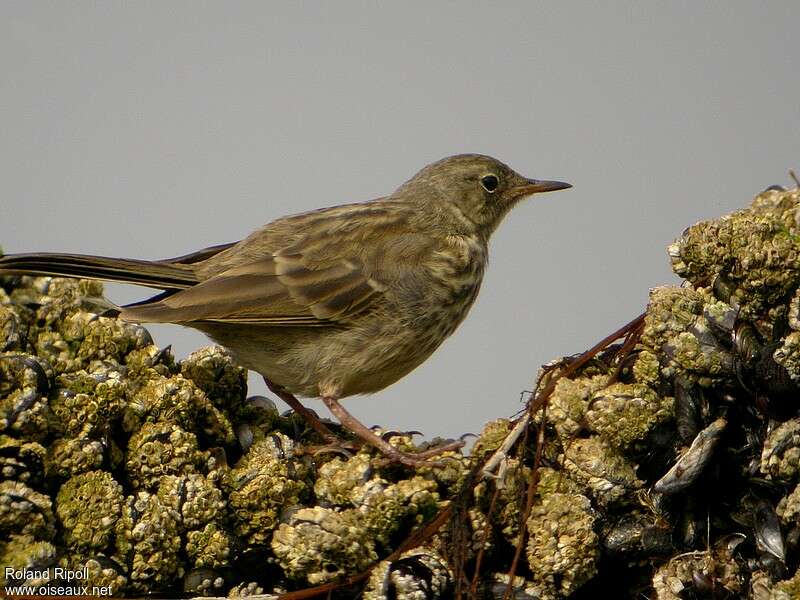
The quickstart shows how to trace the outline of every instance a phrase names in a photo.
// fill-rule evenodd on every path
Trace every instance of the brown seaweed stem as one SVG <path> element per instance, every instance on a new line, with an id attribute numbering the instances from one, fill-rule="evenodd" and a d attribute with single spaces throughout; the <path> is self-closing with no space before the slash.
<path id="1" fill-rule="evenodd" d="M 570 376 L 576 372 L 596 355 L 619 338 L 625 337 L 625 341 L 621 347 L 619 356 L 624 359 L 626 355 L 637 343 L 643 329 L 645 312 L 609 335 L 572 361 L 560 372 L 554 377 L 550 379 L 542 390 L 530 398 L 526 413 L 521 418 L 529 423 L 533 415 L 540 411 L 545 411 L 547 402 L 561 378 Z M 526 501 L 520 523 L 520 535 L 511 566 L 508 573 L 508 583 L 502 600 L 510 600 L 514 587 L 516 573 L 524 545 L 527 531 L 527 522 L 529 518 L 535 497 L 538 483 L 538 469 L 544 444 L 545 419 L 543 418 L 537 434 L 537 444 L 530 479 L 527 490 Z"/>

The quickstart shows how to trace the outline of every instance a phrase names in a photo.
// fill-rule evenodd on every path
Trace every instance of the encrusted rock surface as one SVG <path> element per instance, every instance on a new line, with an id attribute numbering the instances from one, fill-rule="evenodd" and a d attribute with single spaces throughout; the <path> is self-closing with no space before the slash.
<path id="1" fill-rule="evenodd" d="M 487 424 L 469 456 L 449 451 L 439 464 L 415 470 L 386 464 L 372 451 L 327 448 L 291 413 L 281 415 L 269 398 L 247 396 L 245 372 L 219 347 L 202 348 L 180 362 L 154 345 L 145 328 L 103 316 L 102 286 L 96 282 L 15 276 L 0 278 L 0 566 L 31 571 L 1 584 L 57 584 L 56 567 L 86 570 L 81 585 L 111 586 L 114 595 L 177 594 L 271 598 L 319 584 L 336 584 L 363 573 L 364 578 L 331 591 L 333 599 L 406 600 L 503 597 L 515 548 L 522 545 L 513 588 L 513 598 L 751 598 L 780 600 L 798 597 L 800 549 L 800 190 L 769 189 L 741 211 L 689 227 L 668 250 L 674 270 L 686 283 L 652 290 L 640 337 L 624 357 L 611 347 L 556 384 L 546 411 L 533 417 L 535 426 L 489 479 L 470 472 L 500 447 L 515 423 L 503 418 Z M 451 519 L 419 547 L 399 553 L 400 544 L 449 505 Z M 406 451 L 415 447 L 411 435 L 386 431 L 385 437 Z M 535 465 L 536 429 L 544 432 L 540 462 Z M 548 377 L 565 368 L 566 360 L 548 364 Z M 525 510 L 531 478 L 539 483 Z"/>

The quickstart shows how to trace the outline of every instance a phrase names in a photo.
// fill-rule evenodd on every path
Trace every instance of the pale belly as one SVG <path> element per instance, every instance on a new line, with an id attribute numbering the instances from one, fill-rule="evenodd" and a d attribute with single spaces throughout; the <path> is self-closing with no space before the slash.
<path id="1" fill-rule="evenodd" d="M 465 316 L 477 295 L 476 291 L 458 298 L 456 302 L 428 307 L 410 322 L 398 319 L 396 310 L 384 310 L 342 327 L 319 328 L 263 327 L 237 327 L 234 333 L 228 328 L 207 324 L 201 328 L 216 342 L 230 350 L 237 362 L 265 377 L 296 395 L 316 398 L 324 391 L 339 397 L 376 392 L 394 383 L 424 362 L 455 329 Z"/>

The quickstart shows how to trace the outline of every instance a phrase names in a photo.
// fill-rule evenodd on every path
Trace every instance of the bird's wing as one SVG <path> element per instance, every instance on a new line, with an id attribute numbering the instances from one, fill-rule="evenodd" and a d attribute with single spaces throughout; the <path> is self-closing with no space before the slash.
<path id="1" fill-rule="evenodd" d="M 140 303 L 122 309 L 121 316 L 126 319 L 149 322 L 166 322 L 189 323 L 198 321 L 237 324 L 251 324 L 279 326 L 313 326 L 330 325 L 365 310 L 386 288 L 368 273 L 357 257 L 320 262 L 307 260 L 303 251 L 303 243 L 297 244 L 264 258 L 227 269 L 194 286 L 153 302 Z"/>

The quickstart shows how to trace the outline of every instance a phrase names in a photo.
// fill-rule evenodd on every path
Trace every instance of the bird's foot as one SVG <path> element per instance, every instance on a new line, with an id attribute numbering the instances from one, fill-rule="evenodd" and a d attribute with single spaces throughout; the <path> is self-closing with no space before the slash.
<path id="1" fill-rule="evenodd" d="M 406 466 L 417 468 L 424 467 L 442 467 L 446 466 L 447 457 L 440 459 L 434 459 L 444 453 L 457 451 L 464 446 L 464 442 L 459 440 L 449 442 L 418 452 L 405 452 L 391 446 L 392 450 L 387 452 L 383 448 L 379 448 L 384 456 L 376 461 L 382 466 L 393 464 L 402 464 Z"/>
<path id="2" fill-rule="evenodd" d="M 324 424 L 318 416 L 314 412 L 307 408 L 293 395 L 283 388 L 264 377 L 264 380 L 268 388 L 277 396 L 286 403 L 297 413 L 301 415 L 309 426 L 321 436 L 324 440 L 330 444 L 335 445 L 340 443 L 340 438 Z"/>
<path id="3" fill-rule="evenodd" d="M 396 463 L 415 468 L 444 466 L 444 461 L 430 459 L 448 451 L 457 449 L 463 446 L 463 441 L 451 442 L 419 452 L 404 452 L 389 443 L 385 437 L 378 435 L 359 421 L 340 404 L 336 398 L 329 396 L 323 396 L 322 400 L 328 408 L 343 426 L 355 434 L 365 442 L 379 450 L 384 455 L 381 461 L 385 464 L 391 464 Z"/>

